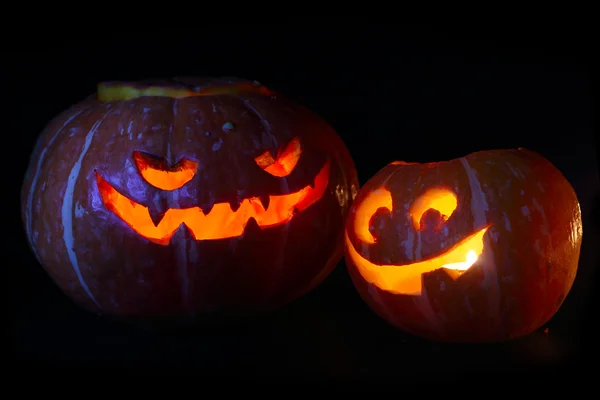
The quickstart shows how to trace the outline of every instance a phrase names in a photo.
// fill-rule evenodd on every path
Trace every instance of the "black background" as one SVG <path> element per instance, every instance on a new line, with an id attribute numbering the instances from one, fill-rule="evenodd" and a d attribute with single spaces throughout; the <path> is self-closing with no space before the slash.
<path id="1" fill-rule="evenodd" d="M 415 382 L 455 382 L 468 376 L 491 377 L 491 371 L 525 374 L 586 370 L 586 358 L 592 359 L 597 349 L 594 338 L 596 257 L 600 234 L 597 203 L 600 190 L 592 113 L 595 73 L 592 57 L 595 47 L 587 48 L 590 31 L 584 27 L 537 26 L 533 29 L 481 26 L 461 30 L 451 26 L 369 24 L 358 18 L 324 18 L 285 23 L 239 24 L 205 24 L 197 30 L 124 33 L 102 33 L 102 37 L 46 37 L 17 45 L 3 54 L 9 55 L 3 76 L 12 100 L 8 118 L 15 123 L 5 143 L 18 154 L 11 163 L 19 186 L 37 135 L 48 121 L 64 109 L 95 91 L 95 83 L 104 80 L 129 80 L 178 76 L 237 76 L 258 81 L 297 100 L 325 118 L 345 140 L 357 166 L 361 184 L 391 160 L 433 161 L 461 156 L 475 150 L 523 146 L 542 153 L 562 171 L 578 192 L 584 218 L 584 241 L 577 279 L 562 308 L 549 323 L 528 337 L 502 344 L 466 345 L 430 343 L 392 328 L 370 311 L 354 290 L 343 261 L 319 288 L 277 313 L 237 325 L 156 333 L 88 314 L 75 306 L 55 286 L 33 257 L 18 219 L 16 196 L 9 208 L 19 228 L 9 243 L 15 244 L 6 263 L 9 273 L 10 350 L 17 363 L 11 371 L 16 374 L 59 371 L 86 372 L 91 368 L 124 374 L 223 376 L 279 382 L 316 380 L 373 383 L 372 389 Z"/>

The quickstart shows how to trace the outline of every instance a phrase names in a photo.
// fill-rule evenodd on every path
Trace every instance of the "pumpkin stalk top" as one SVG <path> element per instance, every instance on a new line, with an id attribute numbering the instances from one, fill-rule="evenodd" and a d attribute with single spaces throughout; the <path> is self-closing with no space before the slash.
<path id="1" fill-rule="evenodd" d="M 100 82 L 97 86 L 97 100 L 102 102 L 117 101 L 125 101 L 143 97 L 157 96 L 160 97 L 181 98 L 199 96 L 230 95 L 238 95 L 242 93 L 253 93 L 268 96 L 274 93 L 267 88 L 256 81 L 232 80 L 221 80 L 216 82 L 212 81 L 207 83 L 197 79 L 183 78 L 175 78 L 171 81 L 149 82 L 136 82 L 114 81 Z"/>

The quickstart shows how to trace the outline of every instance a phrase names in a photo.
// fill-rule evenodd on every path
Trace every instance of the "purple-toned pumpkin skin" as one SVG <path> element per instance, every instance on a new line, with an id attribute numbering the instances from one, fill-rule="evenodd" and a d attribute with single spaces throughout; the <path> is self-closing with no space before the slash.
<path id="1" fill-rule="evenodd" d="M 354 165 L 345 145 L 329 125 L 307 109 L 262 87 L 265 91 L 214 92 L 209 95 L 176 98 L 164 96 L 143 96 L 129 100 L 102 102 L 91 96 L 62 113 L 49 123 L 38 139 L 22 188 L 21 212 L 28 240 L 38 260 L 60 288 L 77 303 L 91 311 L 118 316 L 167 316 L 209 311 L 253 312 L 280 307 L 318 285 L 341 259 L 343 252 L 343 229 L 347 212 L 358 186 Z M 96 179 L 97 172 L 118 191 L 152 211 L 207 206 L 212 203 L 233 202 L 254 196 L 287 194 L 313 184 L 316 175 L 326 162 L 330 164 L 327 188 L 319 200 L 284 224 L 262 229 L 251 219 L 240 237 L 215 240 L 195 240 L 186 225 L 181 225 L 166 245 L 154 243 L 138 234 L 104 205 Z M 171 166 L 184 157 L 199 162 L 194 178 L 178 190 L 164 191 L 148 184 L 137 170 L 132 155 L 136 150 L 164 158 Z M 274 154 L 295 137 L 302 143 L 302 154 L 293 172 L 285 178 L 271 176 L 257 166 L 253 158 L 269 149 Z M 203 89 L 240 83 L 203 79 Z M 130 87 L 144 87 L 148 83 L 134 83 Z"/>

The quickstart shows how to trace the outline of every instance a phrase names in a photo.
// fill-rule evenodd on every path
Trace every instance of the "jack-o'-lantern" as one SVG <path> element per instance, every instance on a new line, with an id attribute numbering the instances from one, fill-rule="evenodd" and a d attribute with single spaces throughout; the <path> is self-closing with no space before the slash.
<path id="1" fill-rule="evenodd" d="M 373 310 L 390 323 L 403 330 L 432 340 L 469 342 L 502 341 L 528 334 L 546 323 L 558 310 L 570 289 L 576 274 L 582 237 L 581 212 L 575 192 L 559 170 L 539 154 L 524 149 L 483 151 L 446 162 L 418 163 L 394 162 L 383 168 L 362 187 L 350 211 L 346 228 L 346 263 L 357 290 Z"/>
<path id="2" fill-rule="evenodd" d="M 257 83 L 235 80 L 185 78 L 162 82 L 100 83 L 97 93 L 55 118 L 40 136 L 25 178 L 22 194 L 22 215 L 28 239 L 39 261 L 64 292 L 80 304 L 93 311 L 120 316 L 167 316 L 203 312 L 245 313 L 272 309 L 283 305 L 319 284 L 343 256 L 343 232 L 346 213 L 357 190 L 356 172 L 348 150 L 331 127 L 314 113 Z"/>

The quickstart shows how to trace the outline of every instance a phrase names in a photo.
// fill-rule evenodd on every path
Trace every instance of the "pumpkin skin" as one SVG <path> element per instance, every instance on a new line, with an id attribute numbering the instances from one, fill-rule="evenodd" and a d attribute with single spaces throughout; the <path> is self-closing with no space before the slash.
<path id="1" fill-rule="evenodd" d="M 582 225 L 579 203 L 573 188 L 559 170 L 539 154 L 523 149 L 481 151 L 448 162 L 419 163 L 393 162 L 374 175 L 360 190 L 351 208 L 346 226 L 346 243 L 345 260 L 353 282 L 360 295 L 379 316 L 402 330 L 431 340 L 449 342 L 483 342 L 508 340 L 528 334 L 540 327 L 556 313 L 572 286 L 578 265 L 582 235 Z"/>
<path id="2" fill-rule="evenodd" d="M 99 84 L 98 93 L 71 107 L 49 123 L 37 141 L 22 188 L 21 213 L 28 239 L 37 259 L 61 289 L 78 304 L 94 312 L 124 317 L 166 317 L 207 312 L 240 314 L 268 311 L 282 306 L 318 285 L 343 257 L 343 233 L 345 217 L 358 186 L 354 164 L 343 142 L 331 127 L 313 112 L 256 83 L 233 79 L 181 78 L 162 82 L 112 82 Z"/>

